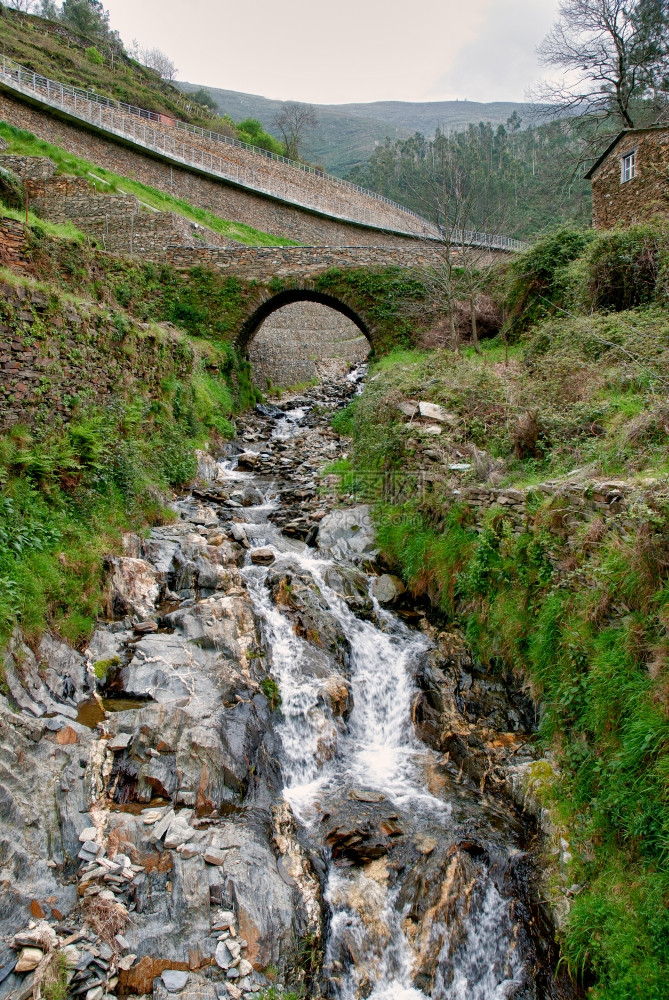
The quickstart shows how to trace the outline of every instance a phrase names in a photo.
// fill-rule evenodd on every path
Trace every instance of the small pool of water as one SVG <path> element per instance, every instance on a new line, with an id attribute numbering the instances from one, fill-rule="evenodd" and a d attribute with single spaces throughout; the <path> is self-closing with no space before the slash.
<path id="1" fill-rule="evenodd" d="M 105 720 L 106 714 L 140 709 L 147 705 L 152 699 L 113 698 L 93 698 L 80 704 L 78 710 L 76 721 L 80 724 L 92 729 Z"/>

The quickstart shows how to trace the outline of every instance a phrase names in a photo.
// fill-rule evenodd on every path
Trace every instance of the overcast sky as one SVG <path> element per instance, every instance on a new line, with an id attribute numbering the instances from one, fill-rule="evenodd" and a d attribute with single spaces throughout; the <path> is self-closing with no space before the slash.
<path id="1" fill-rule="evenodd" d="M 235 4 L 218 0 L 104 0 L 112 23 L 128 46 L 136 39 L 141 45 L 160 48 L 177 64 L 181 80 L 280 99 L 322 103 L 365 102 L 379 100 L 429 101 L 451 99 L 523 101 L 526 88 L 542 76 L 534 51 L 555 18 L 558 0 L 328 0 L 260 0 Z"/>

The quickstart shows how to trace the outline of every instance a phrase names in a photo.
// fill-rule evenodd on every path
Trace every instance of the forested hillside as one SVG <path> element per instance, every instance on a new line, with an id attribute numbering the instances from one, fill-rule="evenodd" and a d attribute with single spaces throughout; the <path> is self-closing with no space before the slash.
<path id="1" fill-rule="evenodd" d="M 457 198 L 461 202 L 456 213 L 459 217 L 466 216 L 466 227 L 528 238 L 557 223 L 570 222 L 590 224 L 590 184 L 583 178 L 584 168 L 579 163 L 579 149 L 566 122 L 555 122 L 523 128 L 523 121 L 515 112 L 504 125 L 494 126 L 488 121 L 471 126 L 466 130 L 447 135 L 438 130 L 433 141 L 418 133 L 407 139 L 388 141 L 376 150 L 368 162 L 354 169 L 348 176 L 352 181 L 399 202 L 436 221 L 443 221 L 446 202 Z"/>
<path id="2" fill-rule="evenodd" d="M 320 164 L 335 175 L 344 176 L 354 167 L 364 165 L 370 156 L 388 140 L 406 140 L 417 130 L 431 137 L 439 127 L 443 130 L 465 129 L 471 122 L 489 121 L 495 126 L 504 122 L 512 113 L 525 114 L 525 105 L 511 102 L 484 103 L 452 100 L 427 102 L 389 101 L 350 104 L 314 105 L 319 124 L 308 137 L 306 153 L 311 162 Z M 280 136 L 272 123 L 283 102 L 258 95 L 217 88 L 206 88 L 219 112 L 239 121 L 248 118 L 259 119 L 267 130 Z M 190 96 L 203 90 L 199 84 L 179 82 L 178 86 Z"/>

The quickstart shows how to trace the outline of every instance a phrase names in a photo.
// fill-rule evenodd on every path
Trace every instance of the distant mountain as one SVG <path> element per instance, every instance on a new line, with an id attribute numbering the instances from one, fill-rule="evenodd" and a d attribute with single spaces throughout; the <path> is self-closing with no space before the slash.
<path id="1" fill-rule="evenodd" d="M 504 124 L 515 110 L 526 121 L 532 109 L 529 105 L 510 102 L 481 103 L 465 101 L 413 102 L 381 101 L 380 102 L 333 105 L 316 105 L 320 125 L 310 136 L 305 154 L 312 163 L 321 164 L 330 172 L 344 177 L 352 167 L 366 161 L 378 145 L 388 137 L 392 139 L 405 138 L 419 131 L 427 137 L 433 136 L 437 127 L 448 130 L 465 128 L 468 124 L 489 121 L 495 125 Z M 206 87 L 216 101 L 221 114 L 229 114 L 236 122 L 251 117 L 259 119 L 269 132 L 276 134 L 271 121 L 283 102 L 245 93 Z M 197 91 L 201 85 L 182 82 L 177 84 L 185 93 Z"/>

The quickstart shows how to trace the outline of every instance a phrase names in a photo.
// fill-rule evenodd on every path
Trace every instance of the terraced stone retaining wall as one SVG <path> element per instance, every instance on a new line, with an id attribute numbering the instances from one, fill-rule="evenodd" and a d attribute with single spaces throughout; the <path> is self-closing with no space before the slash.
<path id="1" fill-rule="evenodd" d="M 70 420 L 78 405 L 88 402 L 103 406 L 121 398 L 131 398 L 140 393 L 158 398 L 162 381 L 171 374 L 183 379 L 193 370 L 193 354 L 182 338 L 168 329 L 137 324 L 130 327 L 109 310 L 90 305 L 79 305 L 67 300 L 59 300 L 33 287 L 0 281 L 0 431 L 17 424 L 37 426 Z"/>
<path id="2" fill-rule="evenodd" d="M 26 182 L 31 209 L 39 215 L 53 222 L 60 223 L 70 221 L 92 238 L 105 250 L 128 255 L 153 255 L 162 260 L 168 247 L 179 245 L 186 247 L 202 244 L 224 247 L 237 246 L 235 242 L 213 231 L 200 226 L 175 213 L 142 210 L 137 199 L 131 195 L 98 193 L 86 178 L 63 175 L 38 179 L 31 179 Z M 6 160 L 12 157 L 0 157 L 0 165 Z M 24 168 L 30 171 L 30 163 Z"/>
<path id="3" fill-rule="evenodd" d="M 0 95 L 0 118 L 19 128 L 28 130 L 43 140 L 56 144 L 81 157 L 123 176 L 131 177 L 211 211 L 225 219 L 242 222 L 268 233 L 289 238 L 301 243 L 335 245 L 397 246 L 412 245 L 416 240 L 380 229 L 341 221 L 249 191 L 198 173 L 196 169 L 181 168 L 95 132 L 58 118 L 53 114 L 27 104 L 2 91 Z M 317 181 L 313 176 L 294 171 L 297 175 Z"/>

